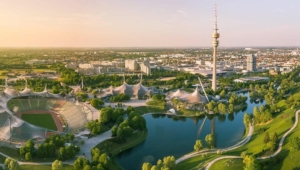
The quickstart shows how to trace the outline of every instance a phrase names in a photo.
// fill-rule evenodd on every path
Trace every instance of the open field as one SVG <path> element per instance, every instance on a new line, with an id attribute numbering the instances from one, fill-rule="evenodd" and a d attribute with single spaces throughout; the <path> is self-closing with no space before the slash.
<path id="1" fill-rule="evenodd" d="M 47 129 L 48 129 L 52 130 L 57 131 L 57 127 L 53 119 L 51 114 L 23 114 L 22 113 L 21 118 L 29 123 L 31 123 L 31 124 L 46 128 Z"/>

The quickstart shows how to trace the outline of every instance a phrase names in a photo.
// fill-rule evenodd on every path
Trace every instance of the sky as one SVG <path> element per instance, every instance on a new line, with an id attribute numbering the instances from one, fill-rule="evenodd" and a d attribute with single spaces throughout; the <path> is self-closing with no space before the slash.
<path id="1" fill-rule="evenodd" d="M 198 0 L 0 0 L 0 47 L 211 47 L 212 40 L 211 36 L 214 26 L 214 22 L 215 4 L 217 4 L 218 16 L 218 26 L 220 35 L 219 42 L 219 47 L 246 47 L 269 46 L 300 46 L 300 9 L 300 0 Z"/>

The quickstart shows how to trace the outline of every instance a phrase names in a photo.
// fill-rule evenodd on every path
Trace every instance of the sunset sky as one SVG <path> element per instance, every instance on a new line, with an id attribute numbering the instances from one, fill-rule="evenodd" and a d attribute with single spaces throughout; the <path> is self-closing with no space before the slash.
<path id="1" fill-rule="evenodd" d="M 0 47 L 192 47 L 206 47 L 211 46 L 211 35 L 214 25 L 214 4 L 218 4 L 218 24 L 220 36 L 220 47 L 245 46 L 300 46 L 300 0 L 294 0 L 217 0 L 98 0 L 0 0 Z"/>

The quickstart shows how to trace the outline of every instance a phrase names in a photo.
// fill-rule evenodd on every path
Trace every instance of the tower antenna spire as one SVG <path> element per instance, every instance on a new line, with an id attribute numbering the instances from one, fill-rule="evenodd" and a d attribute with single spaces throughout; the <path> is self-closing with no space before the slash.
<path id="1" fill-rule="evenodd" d="M 217 4 L 215 4 L 215 31 L 219 30 L 217 28 Z"/>

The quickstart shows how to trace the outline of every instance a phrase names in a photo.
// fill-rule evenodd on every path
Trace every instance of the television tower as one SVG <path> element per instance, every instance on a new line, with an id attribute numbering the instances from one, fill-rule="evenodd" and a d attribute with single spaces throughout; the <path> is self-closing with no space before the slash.
<path id="1" fill-rule="evenodd" d="M 217 25 L 217 5 L 215 5 L 215 25 L 214 32 L 212 34 L 213 42 L 212 40 L 213 49 L 214 47 L 213 54 L 213 71 L 212 86 L 212 90 L 215 91 L 216 91 L 216 58 L 217 48 L 219 44 L 219 40 L 217 39 L 221 36 L 220 35 L 217 31 L 218 30 Z"/>

